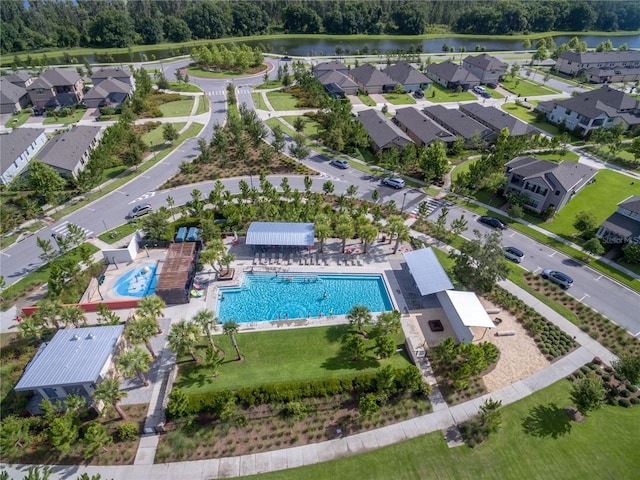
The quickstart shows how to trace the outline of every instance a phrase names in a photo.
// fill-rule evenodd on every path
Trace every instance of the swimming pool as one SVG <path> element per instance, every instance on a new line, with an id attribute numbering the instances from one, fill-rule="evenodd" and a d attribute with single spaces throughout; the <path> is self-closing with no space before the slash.
<path id="1" fill-rule="evenodd" d="M 241 287 L 221 287 L 217 315 L 222 321 L 233 320 L 240 323 L 259 321 L 280 320 L 335 315 L 345 315 L 355 305 L 367 305 L 372 312 L 378 312 L 392 310 L 393 306 L 384 281 L 381 275 L 345 275 L 337 274 L 320 275 L 309 273 L 268 273 L 245 274 Z"/>
<path id="2" fill-rule="evenodd" d="M 125 296 L 142 298 L 149 295 L 153 295 L 159 277 L 155 274 L 157 265 L 154 263 L 147 263 L 137 267 L 121 276 L 116 282 L 114 286 L 115 293 L 121 296 Z"/>

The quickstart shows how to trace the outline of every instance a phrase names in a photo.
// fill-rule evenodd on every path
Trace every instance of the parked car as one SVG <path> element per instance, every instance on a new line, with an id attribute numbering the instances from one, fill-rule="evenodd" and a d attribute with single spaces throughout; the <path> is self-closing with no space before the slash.
<path id="1" fill-rule="evenodd" d="M 521 263 L 523 256 L 524 258 L 524 253 L 520 250 L 516 248 L 511 246 L 506 246 L 508 247 L 504 247 L 503 252 L 504 256 L 508 259 L 516 263 Z"/>
<path id="2" fill-rule="evenodd" d="M 494 228 L 505 229 L 508 227 L 499 219 L 494 217 L 488 216 L 482 216 L 480 217 L 479 217 L 478 221 L 486 225 L 493 227 Z"/>
<path id="3" fill-rule="evenodd" d="M 287 55 L 284 56 L 280 58 L 282 59 L 280 60 L 285 61 L 292 61 L 292 57 L 291 57 Z"/>
<path id="4" fill-rule="evenodd" d="M 152 212 L 153 210 L 151 205 L 147 203 L 143 203 L 145 204 L 140 204 L 136 206 L 127 214 L 127 218 L 131 219 L 140 217 Z"/>
<path id="5" fill-rule="evenodd" d="M 418 90 L 414 92 L 414 97 L 418 99 L 420 99 L 424 98 L 424 94 L 423 90 Z"/>
<path id="6" fill-rule="evenodd" d="M 499 86 L 495 83 L 487 83 L 487 87 L 493 89 L 495 89 Z"/>
<path id="7" fill-rule="evenodd" d="M 543 271 L 541 275 L 543 279 L 547 279 L 553 283 L 557 284 L 559 286 L 563 289 L 569 289 L 573 284 L 573 279 L 567 275 L 561 272 L 548 269 Z"/>
<path id="8" fill-rule="evenodd" d="M 349 168 L 349 164 L 346 160 L 340 159 L 335 159 L 331 160 L 330 164 L 337 167 L 341 169 L 347 169 Z"/>
<path id="9" fill-rule="evenodd" d="M 383 185 L 385 185 L 398 189 L 404 188 L 405 184 L 404 180 L 396 177 L 387 177 L 382 180 Z"/>
<path id="10" fill-rule="evenodd" d="M 479 94 L 486 93 L 486 90 L 481 86 L 474 86 L 472 90 L 477 93 Z"/>

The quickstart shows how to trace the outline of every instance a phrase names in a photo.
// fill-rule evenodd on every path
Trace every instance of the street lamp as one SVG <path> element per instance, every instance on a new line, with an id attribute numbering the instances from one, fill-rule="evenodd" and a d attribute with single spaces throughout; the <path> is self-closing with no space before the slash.
<path id="1" fill-rule="evenodd" d="M 405 212 L 404 211 L 405 202 L 406 198 L 408 192 L 404 192 L 402 205 L 401 209 L 401 213 Z"/>

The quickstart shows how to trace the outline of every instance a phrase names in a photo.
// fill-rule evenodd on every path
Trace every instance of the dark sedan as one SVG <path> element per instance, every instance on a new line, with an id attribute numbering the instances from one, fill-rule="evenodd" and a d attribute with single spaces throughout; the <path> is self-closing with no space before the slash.
<path id="1" fill-rule="evenodd" d="M 503 230 L 507 228 L 507 225 L 503 223 L 500 219 L 494 217 L 488 216 L 483 216 L 479 217 L 479 222 L 480 222 L 491 227 L 501 229 Z"/>

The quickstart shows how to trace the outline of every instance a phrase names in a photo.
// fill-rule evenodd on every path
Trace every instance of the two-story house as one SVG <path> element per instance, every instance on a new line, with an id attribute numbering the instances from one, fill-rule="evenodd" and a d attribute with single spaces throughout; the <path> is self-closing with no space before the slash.
<path id="1" fill-rule="evenodd" d="M 599 226 L 596 237 L 607 243 L 616 244 L 622 244 L 631 243 L 640 244 L 640 195 L 632 195 L 618 204 L 617 211 L 611 215 Z"/>
<path id="2" fill-rule="evenodd" d="M 556 68 L 563 74 L 578 76 L 585 72 L 592 83 L 602 83 L 628 81 L 634 81 L 640 79 L 640 51 L 632 50 L 624 51 L 596 52 L 565 52 L 560 54 L 556 62 Z"/>
<path id="3" fill-rule="evenodd" d="M 0 182 L 6 186 L 27 167 L 30 161 L 45 144 L 47 140 L 45 130 L 41 129 L 21 128 L 12 130 L 10 133 L 0 135 Z"/>
<path id="4" fill-rule="evenodd" d="M 593 129 L 609 127 L 619 122 L 625 122 L 627 129 L 640 124 L 640 102 L 624 92 L 605 86 L 596 90 L 584 92 L 565 100 L 544 102 L 538 105 L 538 111 L 544 112 L 547 120 L 551 123 L 558 125 L 562 124 L 567 129 L 572 131 L 581 136 L 587 136 Z"/>
<path id="5" fill-rule="evenodd" d="M 525 197 L 525 208 L 540 214 L 549 208 L 553 208 L 557 212 L 569 202 L 572 197 L 591 181 L 598 171 L 581 163 L 564 161 L 557 163 L 532 157 L 517 157 L 506 164 L 505 174 L 506 178 L 505 193 L 511 192 Z"/>
<path id="6" fill-rule="evenodd" d="M 497 84 L 504 75 L 505 75 L 507 66 L 504 62 L 493 56 L 484 53 L 480 55 L 468 55 L 463 61 L 463 67 L 480 79 L 481 83 L 486 84 Z"/>
<path id="7" fill-rule="evenodd" d="M 103 133 L 101 127 L 87 126 L 77 126 L 64 133 L 56 135 L 50 140 L 38 154 L 36 158 L 45 164 L 53 168 L 63 176 L 70 176 L 76 178 L 79 173 L 84 169 L 90 157 L 91 151 L 98 145 Z"/>
<path id="8" fill-rule="evenodd" d="M 27 106 L 29 102 L 29 97 L 25 88 L 11 82 L 4 77 L 0 77 L 0 114 L 12 114 L 21 110 Z"/>
<path id="9" fill-rule="evenodd" d="M 42 75 L 34 79 L 27 88 L 32 105 L 42 108 L 50 108 L 60 106 L 70 106 L 81 101 L 84 95 L 84 82 L 76 70 L 54 68 L 44 71 Z"/>

